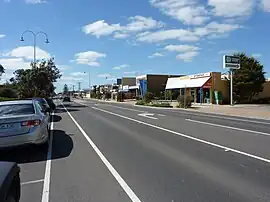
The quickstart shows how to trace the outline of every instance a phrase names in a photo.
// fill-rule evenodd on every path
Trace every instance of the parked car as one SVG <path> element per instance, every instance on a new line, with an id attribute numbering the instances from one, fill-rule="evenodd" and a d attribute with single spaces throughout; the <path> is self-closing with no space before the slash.
<path id="1" fill-rule="evenodd" d="M 15 101 L 10 101 L 0 102 L 0 148 L 10 147 L 30 144 L 39 145 L 44 145 L 48 143 L 49 137 L 49 125 L 50 117 L 48 111 L 42 108 L 38 101 L 34 100 L 19 100 Z"/>
<path id="2" fill-rule="evenodd" d="M 0 201 L 3 202 L 19 202 L 21 193 L 20 182 L 20 169 L 17 163 L 9 162 L 0 162 Z"/>
<path id="3" fill-rule="evenodd" d="M 70 97 L 66 96 L 63 98 L 63 102 L 71 102 L 71 101 Z"/>

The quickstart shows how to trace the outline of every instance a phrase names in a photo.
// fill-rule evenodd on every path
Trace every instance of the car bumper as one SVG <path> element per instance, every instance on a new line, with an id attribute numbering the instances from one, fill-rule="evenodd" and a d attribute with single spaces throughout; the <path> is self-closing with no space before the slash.
<path id="1" fill-rule="evenodd" d="M 4 148 L 13 147 L 22 146 L 30 144 L 34 144 L 39 145 L 37 144 L 42 144 L 48 141 L 49 135 L 47 134 L 42 134 L 40 130 L 40 129 L 37 130 L 33 132 L 22 135 L 18 135 L 9 137 L 0 137 L 0 148 Z"/>

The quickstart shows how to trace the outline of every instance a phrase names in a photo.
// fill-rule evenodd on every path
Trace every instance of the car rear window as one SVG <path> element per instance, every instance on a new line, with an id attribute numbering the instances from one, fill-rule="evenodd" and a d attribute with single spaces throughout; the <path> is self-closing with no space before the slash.
<path id="1" fill-rule="evenodd" d="M 34 104 L 12 104 L 10 105 L 0 105 L 0 116 L 6 116 L 17 115 L 34 114 L 35 112 L 33 105 Z"/>

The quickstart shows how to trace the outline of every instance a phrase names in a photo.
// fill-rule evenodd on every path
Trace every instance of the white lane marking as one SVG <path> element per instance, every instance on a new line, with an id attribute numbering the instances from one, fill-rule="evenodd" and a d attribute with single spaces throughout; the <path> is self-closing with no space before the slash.
<path id="1" fill-rule="evenodd" d="M 213 126 L 218 127 L 230 129 L 235 130 L 246 132 L 257 134 L 261 135 L 270 136 L 270 134 L 268 133 L 267 133 L 256 131 L 245 129 L 238 128 L 229 126 L 222 125 L 206 122 L 200 121 L 189 119 L 184 119 L 187 121 L 196 123 L 201 124 Z"/>
<path id="2" fill-rule="evenodd" d="M 22 184 L 20 185 L 27 185 L 37 183 L 45 181 L 43 180 L 45 179 L 42 179 L 38 180 L 34 180 L 20 183 Z"/>
<path id="3" fill-rule="evenodd" d="M 179 111 L 174 110 L 171 110 L 171 112 L 175 113 L 179 113 L 189 115 L 200 116 L 214 118 L 224 119 L 228 120 L 232 120 L 244 122 L 253 123 L 261 124 L 270 125 L 270 122 L 259 121 L 243 119 L 239 118 L 227 117 L 227 115 L 225 114 L 218 114 L 219 116 L 212 114 L 214 115 L 210 114 L 203 114 L 203 112 L 199 112 L 195 113 L 191 112 L 186 112 L 180 111 L 182 109 L 179 109 Z M 243 118 L 245 118 L 244 116 Z M 266 119 L 265 121 L 267 121 Z"/>
<path id="4" fill-rule="evenodd" d="M 132 202 L 141 202 L 141 200 L 140 200 L 129 186 L 120 175 L 116 170 L 106 158 L 95 144 L 87 134 L 82 128 L 71 114 L 66 108 L 64 105 L 63 106 L 72 120 L 78 128 L 89 143 L 93 149 L 97 154 L 102 161 L 111 173 L 116 180 L 126 193 L 128 195 Z"/>
<path id="5" fill-rule="evenodd" d="M 165 117 L 165 115 L 161 114 L 157 114 L 158 116 Z"/>
<path id="6" fill-rule="evenodd" d="M 121 107 L 113 105 L 109 105 L 109 104 L 107 105 L 112 106 L 116 108 L 127 110 L 137 112 L 143 113 L 147 111 L 143 111 L 129 108 Z"/>
<path id="7" fill-rule="evenodd" d="M 51 166 L 52 151 L 53 133 L 53 128 L 54 124 L 53 119 L 54 111 L 52 114 L 52 120 L 50 126 L 50 134 L 49 145 L 48 149 L 46 165 L 45 172 L 44 182 L 43 187 L 42 198 L 42 202 L 49 202 L 49 194 L 50 184 Z"/>
<path id="8" fill-rule="evenodd" d="M 156 120 L 157 119 L 159 118 L 153 117 L 155 115 L 152 113 L 141 113 L 143 114 L 138 114 L 138 116 L 146 117 L 147 118 Z"/>
<path id="9" fill-rule="evenodd" d="M 270 159 L 268 159 L 251 154 L 235 149 L 221 145 L 211 142 L 207 141 L 191 136 L 187 135 L 174 131 L 158 126 L 141 121 L 131 118 L 121 115 L 108 111 L 94 107 L 92 107 L 93 109 L 116 116 L 132 121 L 145 125 L 167 132 L 193 140 L 199 142 L 209 145 L 226 150 L 228 150 L 236 153 L 239 154 L 250 157 L 255 159 L 260 160 L 264 162 L 270 163 Z"/>

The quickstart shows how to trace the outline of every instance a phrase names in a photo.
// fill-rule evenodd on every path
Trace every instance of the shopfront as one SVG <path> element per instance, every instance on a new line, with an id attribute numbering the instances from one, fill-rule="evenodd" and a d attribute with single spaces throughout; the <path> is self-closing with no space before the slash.
<path id="1" fill-rule="evenodd" d="M 221 103 L 222 99 L 221 96 L 217 96 L 222 94 L 226 95 L 226 85 L 224 85 L 224 83 L 221 79 L 221 73 L 215 72 L 210 72 L 206 73 L 196 74 L 192 75 L 175 78 L 169 78 L 166 85 L 166 90 L 179 90 L 181 94 L 181 95 L 192 96 L 193 98 L 194 103 L 203 103 L 212 104 L 212 103 L 216 104 Z"/>

